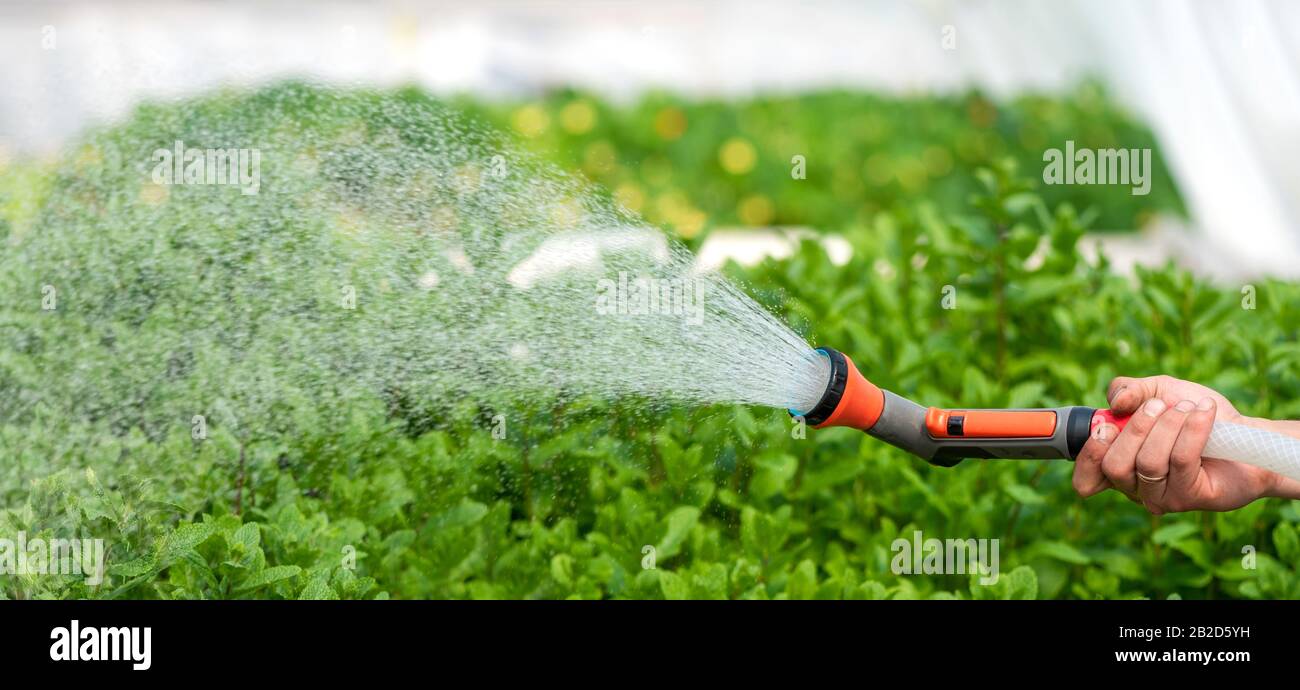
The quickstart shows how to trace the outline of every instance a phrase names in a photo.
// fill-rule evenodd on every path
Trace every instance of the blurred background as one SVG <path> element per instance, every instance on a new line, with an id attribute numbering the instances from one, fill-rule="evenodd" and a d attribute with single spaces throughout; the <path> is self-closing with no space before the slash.
<path id="1" fill-rule="evenodd" d="M 1046 199 L 1091 209 L 1093 231 L 1084 248 L 1101 243 L 1119 269 L 1171 260 L 1221 282 L 1300 274 L 1300 5 L 1292 2 L 1103 1 L 1046 3 L 1029 1 L 711 2 L 476 1 L 472 2 L 95 2 L 58 0 L 0 3 L 0 163 L 49 159 L 88 126 L 122 120 L 137 103 L 298 78 L 339 85 L 416 85 L 444 94 L 613 191 L 624 204 L 697 245 L 706 262 L 783 252 L 792 233 L 833 233 L 891 207 L 922 200 L 951 208 L 963 204 L 971 181 L 963 171 L 997 157 L 1016 158 L 1023 176 L 1041 179 L 1043 152 L 1072 140 L 1080 147 L 1151 147 L 1157 160 L 1149 196 L 1131 195 L 1130 186 L 1043 188 Z M 807 160 L 807 184 L 789 185 L 791 160 L 798 154 Z"/>

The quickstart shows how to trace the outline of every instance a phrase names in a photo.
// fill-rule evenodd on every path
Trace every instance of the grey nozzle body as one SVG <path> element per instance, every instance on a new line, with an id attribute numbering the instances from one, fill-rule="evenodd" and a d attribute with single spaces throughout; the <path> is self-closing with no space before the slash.
<path id="1" fill-rule="evenodd" d="M 1078 423 L 1081 419 L 1091 419 L 1093 409 L 1081 407 L 1047 408 L 1056 413 L 1057 422 L 1052 437 L 991 439 L 987 438 L 932 438 L 926 427 L 927 408 L 884 389 L 884 405 L 879 419 L 866 433 L 936 465 L 951 466 L 967 458 L 1073 459 L 1078 448 L 1072 448 L 1069 439 L 1073 438 L 1076 445 L 1080 445 Z M 1087 428 L 1086 423 L 1083 428 L 1085 438 Z"/>

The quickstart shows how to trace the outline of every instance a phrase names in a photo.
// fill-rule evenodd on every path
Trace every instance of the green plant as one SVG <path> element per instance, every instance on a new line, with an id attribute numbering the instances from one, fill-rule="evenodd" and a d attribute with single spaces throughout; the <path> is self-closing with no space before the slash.
<path id="1" fill-rule="evenodd" d="M 1092 209 L 1098 228 L 1120 231 L 1140 227 L 1156 213 L 1183 215 L 1183 204 L 1150 130 L 1112 101 L 1101 86 L 1090 81 L 1061 96 L 1026 95 L 1000 103 L 977 91 L 949 96 L 892 96 L 835 90 L 791 95 L 763 95 L 727 101 L 690 99 L 655 92 L 623 106 L 586 93 L 562 89 L 526 102 L 489 102 L 461 98 L 458 105 L 503 129 L 515 131 L 527 145 L 568 169 L 581 171 L 647 219 L 692 241 L 710 226 L 794 225 L 836 231 L 849 224 L 869 224 L 877 214 L 922 197 L 946 213 L 964 211 L 969 195 L 980 188 L 974 171 L 1010 157 L 1025 171 L 1042 169 L 1044 149 L 1063 148 L 1068 139 L 1085 148 L 1152 148 L 1154 187 L 1148 196 L 1135 196 L 1119 186 L 1053 185 L 1040 190 L 1050 208 L 1067 202 L 1079 209 Z"/>
<path id="2" fill-rule="evenodd" d="M 467 405 L 411 408 L 383 396 L 349 401 L 341 410 L 263 377 L 232 382 L 234 409 L 270 399 L 268 434 L 247 435 L 237 415 L 215 416 L 203 441 L 192 439 L 187 421 L 152 415 L 160 399 L 118 400 L 109 393 L 125 390 L 186 401 L 198 376 L 220 383 L 223 362 L 178 358 L 161 388 L 116 358 L 127 346 L 165 358 L 181 325 L 173 314 L 140 298 L 114 301 L 115 290 L 150 290 L 152 275 L 200 297 L 199 273 L 178 249 L 145 235 L 143 223 L 182 223 L 205 210 L 178 192 L 166 210 L 129 206 L 106 213 L 94 191 L 135 190 L 139 180 L 75 154 L 54 173 L 34 167 L 4 172 L 0 205 L 9 251 L 0 266 L 0 431 L 0 533 L 101 537 L 107 545 L 107 579 L 95 587 L 76 577 L 0 577 L 4 597 L 563 598 L 751 598 L 1298 597 L 1299 513 L 1293 504 L 1263 500 L 1234 513 L 1152 516 L 1115 494 L 1082 501 L 1072 494 L 1069 463 L 975 462 L 936 469 L 852 430 L 832 429 L 798 437 L 783 411 L 729 406 L 687 410 L 640 400 L 577 400 L 514 411 L 508 438 L 492 438 L 490 409 Z M 1098 404 L 1112 375 L 1164 372 L 1216 386 L 1249 415 L 1300 416 L 1299 286 L 1274 280 L 1256 284 L 1257 309 L 1242 309 L 1237 291 L 1209 285 L 1172 266 L 1141 271 L 1131 280 L 1079 257 L 1077 241 L 1094 214 L 1043 200 L 1000 158 L 953 159 L 961 202 L 923 191 L 875 198 L 845 214 L 816 186 L 769 193 L 777 208 L 798 208 L 801 221 L 840 232 L 854 249 L 847 265 L 835 265 L 816 242 L 805 242 L 790 258 L 725 270 L 810 339 L 849 352 L 875 383 L 928 404 L 979 406 Z M 124 126 L 92 135 L 83 153 L 107 142 L 154 136 L 176 117 L 235 117 L 254 133 L 288 120 L 323 136 L 336 120 L 323 94 L 302 85 L 282 85 L 251 95 L 225 94 L 180 105 L 144 107 Z M 50 257 L 14 261 L 43 230 L 95 228 L 121 252 L 121 265 L 68 268 L 100 280 L 77 282 L 102 310 L 83 322 L 35 313 L 33 268 Z M 918 530 L 933 536 L 1000 538 L 1002 578 L 990 587 L 967 575 L 895 575 L 890 568 L 894 541 Z M 695 153 L 672 150 L 698 190 L 749 183 L 718 169 L 711 138 Z M 815 122 L 851 120 L 873 95 L 825 95 Z M 687 115 L 726 135 L 731 110 L 715 102 Z M 82 362 L 85 376 L 65 391 L 51 384 L 48 365 Z M 390 99 L 428 98 L 415 92 L 349 94 L 378 113 Z M 629 138 L 652 137 L 656 107 L 642 106 L 641 125 L 627 124 Z M 231 216 L 211 242 L 258 232 Z M 899 135 L 897 145 L 925 148 L 929 132 Z M 762 101 L 738 106 L 740 114 L 791 107 Z M 69 416 L 51 400 L 81 403 L 89 413 Z M 216 292 L 258 309 L 254 293 Z M 1070 112 L 1073 106 L 1048 100 L 1033 107 Z M 769 184 L 789 183 L 785 160 Z M 953 123 L 956 140 L 982 135 Z"/>

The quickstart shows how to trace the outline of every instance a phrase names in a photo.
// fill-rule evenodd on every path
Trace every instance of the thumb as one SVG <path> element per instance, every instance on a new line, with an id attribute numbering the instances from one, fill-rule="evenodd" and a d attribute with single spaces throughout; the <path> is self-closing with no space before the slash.
<path id="1" fill-rule="evenodd" d="M 1111 382 L 1107 396 L 1110 407 L 1115 413 L 1122 416 L 1134 413 L 1145 401 L 1157 396 L 1156 386 L 1150 378 L 1142 379 L 1127 377 L 1117 377 Z"/>
<path id="2" fill-rule="evenodd" d="M 1104 422 L 1092 428 L 1089 439 L 1080 451 L 1076 459 L 1072 480 L 1073 486 L 1081 497 L 1088 497 L 1112 487 L 1111 482 L 1105 477 L 1101 467 L 1102 461 L 1120 430 L 1113 425 Z"/>

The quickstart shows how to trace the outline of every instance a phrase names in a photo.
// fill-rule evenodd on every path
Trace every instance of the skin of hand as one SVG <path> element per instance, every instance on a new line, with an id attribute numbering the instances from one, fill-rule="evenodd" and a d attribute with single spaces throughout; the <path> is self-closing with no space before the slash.
<path id="1" fill-rule="evenodd" d="M 1111 382 L 1107 398 L 1116 415 L 1133 415 L 1121 433 L 1113 424 L 1099 424 L 1077 457 L 1073 477 L 1074 489 L 1085 498 L 1109 488 L 1117 489 L 1155 515 L 1194 510 L 1225 511 L 1238 508 L 1262 497 L 1300 497 L 1300 483 L 1251 465 L 1200 456 L 1216 420 L 1265 428 L 1270 422 L 1242 416 L 1224 396 L 1206 386 L 1166 376 L 1138 378 L 1118 377 Z"/>

